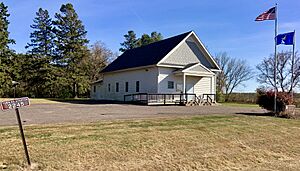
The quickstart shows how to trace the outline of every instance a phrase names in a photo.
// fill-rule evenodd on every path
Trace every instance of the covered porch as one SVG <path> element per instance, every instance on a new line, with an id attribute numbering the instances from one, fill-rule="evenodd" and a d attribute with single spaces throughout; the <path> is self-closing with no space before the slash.
<path id="1" fill-rule="evenodd" d="M 185 68 L 174 71 L 173 73 L 177 79 L 181 79 L 182 81 L 182 93 L 191 93 L 196 94 L 197 98 L 202 100 L 209 101 L 213 104 L 216 100 L 215 89 L 215 74 L 204 66 L 199 63 L 195 63 L 197 64 L 190 64 L 185 67 Z"/>

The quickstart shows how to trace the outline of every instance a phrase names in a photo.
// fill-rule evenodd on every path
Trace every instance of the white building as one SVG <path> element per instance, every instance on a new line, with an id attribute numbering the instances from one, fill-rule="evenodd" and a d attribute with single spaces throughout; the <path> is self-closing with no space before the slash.
<path id="1" fill-rule="evenodd" d="M 214 101 L 214 96 L 216 93 L 216 72 L 220 72 L 220 68 L 194 32 L 192 31 L 169 38 L 144 46 L 130 50 L 125 52 L 103 70 L 101 71 L 103 74 L 103 79 L 92 84 L 91 98 L 101 100 L 113 100 L 124 101 L 124 95 L 137 94 L 181 94 L 183 93 L 194 94 L 198 97 L 204 98 L 209 95 Z"/>

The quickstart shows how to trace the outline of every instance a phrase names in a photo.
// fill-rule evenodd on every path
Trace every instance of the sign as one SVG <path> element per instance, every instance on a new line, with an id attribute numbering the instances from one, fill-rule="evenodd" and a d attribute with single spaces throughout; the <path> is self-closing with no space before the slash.
<path id="1" fill-rule="evenodd" d="M 16 99 L 8 101 L 1 102 L 0 104 L 3 111 L 14 109 L 16 111 L 16 115 L 19 126 L 19 128 L 23 145 L 28 165 L 31 165 L 30 159 L 27 147 L 24 133 L 21 119 L 20 115 L 19 108 L 25 106 L 29 106 L 30 104 L 29 98 L 28 97 L 24 97 L 22 98 Z"/>
<path id="2" fill-rule="evenodd" d="M 1 109 L 5 111 L 6 110 L 16 109 L 24 106 L 29 106 L 30 104 L 29 98 L 28 97 L 24 97 L 22 98 L 16 99 L 8 101 L 1 102 Z"/>

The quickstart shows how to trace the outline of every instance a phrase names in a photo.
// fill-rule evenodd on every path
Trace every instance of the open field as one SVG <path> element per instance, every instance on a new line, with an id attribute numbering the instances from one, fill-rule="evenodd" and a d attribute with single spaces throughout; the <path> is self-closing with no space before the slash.
<path id="1" fill-rule="evenodd" d="M 300 120 L 292 120 L 263 116 L 227 115 L 214 115 L 212 116 L 205 116 L 165 119 L 158 119 L 115 121 L 107 121 L 85 124 L 66 124 L 36 125 L 26 126 L 25 131 L 29 146 L 29 150 L 33 162 L 37 164 L 39 169 L 44 170 L 241 170 L 300 170 Z M 18 128 L 14 126 L 1 126 L 0 131 L 0 164 L 5 162 L 9 170 L 19 170 L 25 167 L 25 163 Z"/>

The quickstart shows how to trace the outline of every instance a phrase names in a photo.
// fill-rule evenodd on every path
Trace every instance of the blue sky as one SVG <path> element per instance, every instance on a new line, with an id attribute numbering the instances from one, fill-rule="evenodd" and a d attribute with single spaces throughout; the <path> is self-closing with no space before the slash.
<path id="1" fill-rule="evenodd" d="M 124 40 L 123 36 L 129 30 L 134 30 L 138 36 L 144 33 L 150 33 L 155 30 L 162 33 L 164 37 L 168 37 L 192 30 L 194 30 L 202 41 L 208 48 L 212 55 L 222 52 L 227 52 L 230 56 L 247 60 L 253 69 L 265 57 L 269 56 L 274 50 L 274 21 L 256 22 L 254 20 L 259 14 L 269 9 L 277 3 L 279 4 L 279 33 L 289 32 L 294 30 L 300 32 L 300 0 L 245 0 L 188 0 L 184 1 L 174 0 L 170 1 L 164 0 L 154 0 L 150 1 L 142 0 L 76 0 L 72 1 L 58 0 L 53 1 L 47 0 L 40 1 L 34 0 L 5 0 L 3 1 L 9 8 L 9 12 L 11 15 L 9 19 L 11 23 L 9 29 L 11 38 L 16 39 L 16 44 L 11 47 L 18 52 L 25 52 L 25 44 L 29 42 L 30 26 L 37 10 L 40 7 L 47 9 L 52 17 L 58 12 L 61 5 L 69 2 L 73 4 L 80 18 L 83 22 L 88 32 L 87 36 L 91 44 L 97 41 L 102 41 L 111 49 L 116 53 L 120 47 L 120 43 Z M 235 91 L 253 92 L 259 85 L 255 78 L 245 83 L 245 86 L 241 86 Z M 279 46 L 279 51 L 287 49 L 292 47 L 287 47 Z M 300 43 L 298 43 L 295 48 L 300 51 Z"/>

